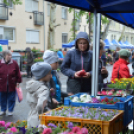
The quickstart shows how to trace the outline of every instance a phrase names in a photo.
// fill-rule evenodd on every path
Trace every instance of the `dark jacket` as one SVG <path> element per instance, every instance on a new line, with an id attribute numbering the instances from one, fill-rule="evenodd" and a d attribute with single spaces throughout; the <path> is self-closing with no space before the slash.
<path id="1" fill-rule="evenodd" d="M 77 36 L 75 42 L 75 49 L 73 49 L 67 52 L 67 53 L 65 57 L 61 66 L 61 70 L 64 75 L 68 76 L 67 87 L 67 91 L 76 94 L 74 93 L 83 92 L 89 92 L 90 94 L 91 90 L 91 77 L 87 79 L 85 78 L 74 78 L 75 72 L 79 71 L 83 69 L 87 72 L 90 72 L 91 76 L 92 74 L 92 53 L 93 52 L 89 51 L 89 45 L 86 51 L 84 52 L 79 51 L 78 48 L 77 44 L 76 43 L 79 38 L 83 38 L 87 40 L 89 43 L 88 36 L 85 32 L 80 32 Z"/>
<path id="2" fill-rule="evenodd" d="M 31 53 L 27 55 L 27 65 L 32 65 L 34 61 L 33 54 L 32 52 L 28 52 Z"/>
<path id="3" fill-rule="evenodd" d="M 103 80 L 108 77 L 108 73 L 106 74 L 101 74 L 101 72 L 103 65 L 102 67 L 102 62 L 100 58 L 99 63 L 99 77 L 98 84 L 99 82 L 98 88 L 100 92 L 101 88 L 103 88 L 103 84 L 104 86 L 103 81 Z"/>
<path id="4" fill-rule="evenodd" d="M 5 62 L 3 58 L 0 62 L 0 92 L 6 92 L 7 90 L 7 84 L 8 82 L 9 92 L 14 91 L 15 91 L 16 85 L 16 83 L 21 83 L 22 79 L 21 78 L 19 67 L 16 61 L 12 60 L 7 64 Z"/>

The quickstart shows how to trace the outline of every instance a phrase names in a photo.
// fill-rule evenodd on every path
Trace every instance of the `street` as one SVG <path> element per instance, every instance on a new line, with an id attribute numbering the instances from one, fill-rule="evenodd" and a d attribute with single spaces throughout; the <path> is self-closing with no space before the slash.
<path id="1" fill-rule="evenodd" d="M 20 85 L 23 91 L 23 100 L 20 104 L 17 99 L 16 101 L 16 105 L 15 107 L 13 116 L 5 116 L 7 115 L 3 116 L 0 116 L 0 120 L 8 121 L 12 122 L 16 122 L 18 120 L 26 120 L 29 112 L 29 107 L 26 101 L 26 89 L 25 91 L 26 83 L 27 81 L 31 79 L 29 78 L 25 78 L 24 76 L 23 81 L 24 82 L 20 84 Z M 62 85 L 62 90 L 65 91 L 66 91 L 66 83 L 67 77 L 65 76 L 60 72 L 59 73 L 60 78 Z M 109 73 L 109 75 L 107 79 L 105 79 L 105 83 L 106 82 L 108 81 L 109 83 L 111 78 L 112 68 L 113 66 L 109 65 L 106 67 Z M 130 72 L 132 75 L 132 68 L 130 63 L 129 68 L 130 68 Z"/>

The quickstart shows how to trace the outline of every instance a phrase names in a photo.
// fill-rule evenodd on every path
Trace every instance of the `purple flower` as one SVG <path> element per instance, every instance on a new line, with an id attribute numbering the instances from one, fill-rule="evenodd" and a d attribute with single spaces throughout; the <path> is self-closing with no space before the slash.
<path id="1" fill-rule="evenodd" d="M 7 134 L 14 134 L 12 132 L 8 132 Z"/>
<path id="2" fill-rule="evenodd" d="M 72 122 L 69 122 L 67 127 L 70 129 L 72 129 L 74 126 Z"/>
<path id="3" fill-rule="evenodd" d="M 8 128 L 10 127 L 11 123 L 12 122 L 7 122 L 9 123 L 6 123 L 5 127 Z"/>
<path id="4" fill-rule="evenodd" d="M 57 128 L 57 126 L 55 125 L 56 124 L 50 123 L 49 122 L 48 127 Z"/>

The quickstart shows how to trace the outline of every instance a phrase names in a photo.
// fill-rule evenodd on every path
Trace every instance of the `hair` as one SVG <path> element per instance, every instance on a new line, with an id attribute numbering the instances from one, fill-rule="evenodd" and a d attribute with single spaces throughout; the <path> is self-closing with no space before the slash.
<path id="1" fill-rule="evenodd" d="M 64 48 L 64 51 L 67 51 L 67 48 Z"/>
<path id="2" fill-rule="evenodd" d="M 120 47 L 117 47 L 116 50 L 120 50 Z"/>
<path id="3" fill-rule="evenodd" d="M 5 59 L 6 55 L 10 54 L 8 55 L 12 55 L 12 52 L 10 50 L 6 50 L 2 52 L 2 55 Z"/>
<path id="4" fill-rule="evenodd" d="M 126 56 L 120 56 L 120 58 L 127 60 L 129 58 Z"/>
<path id="5" fill-rule="evenodd" d="M 63 51 L 62 50 L 60 47 L 59 51 Z"/>
<path id="6" fill-rule="evenodd" d="M 103 49 L 103 48 L 105 45 L 104 41 L 101 39 L 100 40 L 100 50 Z"/>

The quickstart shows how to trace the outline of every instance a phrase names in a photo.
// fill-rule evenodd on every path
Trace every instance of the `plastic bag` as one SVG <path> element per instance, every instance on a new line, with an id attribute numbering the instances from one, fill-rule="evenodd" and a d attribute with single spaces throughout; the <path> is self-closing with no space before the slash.
<path id="1" fill-rule="evenodd" d="M 22 89 L 19 87 L 17 87 L 16 90 L 18 98 L 18 100 L 20 103 L 23 99 L 23 96 Z"/>

